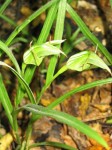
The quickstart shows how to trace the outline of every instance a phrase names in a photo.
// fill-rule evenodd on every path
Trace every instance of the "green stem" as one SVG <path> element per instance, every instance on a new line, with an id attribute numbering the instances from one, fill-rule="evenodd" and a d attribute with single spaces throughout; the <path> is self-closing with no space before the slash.
<path id="1" fill-rule="evenodd" d="M 26 150 L 26 141 L 23 141 L 22 145 L 20 149 L 21 150 Z"/>
<path id="2" fill-rule="evenodd" d="M 53 77 L 50 81 L 46 84 L 45 85 L 42 89 L 38 98 L 36 101 L 37 101 L 37 105 L 38 104 L 42 96 L 45 91 L 50 85 L 53 81 L 55 79 L 61 74 L 65 72 L 67 69 L 66 65 L 62 67 Z"/>
<path id="3" fill-rule="evenodd" d="M 66 10 L 66 0 L 63 0 L 59 2 L 58 11 L 56 25 L 55 33 L 54 38 L 56 40 L 62 39 L 64 27 L 65 14 Z M 52 82 L 54 78 L 53 77 L 55 70 L 58 59 L 58 58 L 57 56 L 53 56 L 50 61 L 47 72 L 46 81 L 46 83 L 44 87 L 43 87 L 39 97 L 37 101 L 38 104 L 42 96 L 45 91 L 49 86 L 51 84 L 51 80 Z M 57 46 L 60 47 L 60 45 Z"/>
<path id="4" fill-rule="evenodd" d="M 14 110 L 12 114 L 13 118 L 13 124 L 14 130 L 16 137 L 17 142 L 20 146 L 21 144 L 20 136 L 18 134 L 18 127 L 17 118 L 17 114 L 15 110 L 16 110 L 14 107 Z"/>
<path id="5" fill-rule="evenodd" d="M 19 145 L 18 145 L 15 150 L 20 150 L 21 146 Z"/>
<path id="6" fill-rule="evenodd" d="M 4 12 L 6 8 L 10 3 L 12 0 L 6 0 L 4 4 L 1 6 L 0 11 L 0 15 Z"/>
<path id="7" fill-rule="evenodd" d="M 24 150 L 28 150 L 30 137 L 31 137 L 32 129 L 32 122 L 30 121 L 28 125 L 28 127 L 26 133 L 26 149 Z"/>
<path id="8" fill-rule="evenodd" d="M 66 11 L 66 2 L 67 4 L 66 0 L 62 0 L 59 2 L 58 11 L 56 23 L 56 27 L 54 35 L 54 40 L 57 40 L 62 39 L 64 28 L 65 13 Z M 58 59 L 58 56 L 53 56 L 50 61 L 47 72 L 46 80 L 46 84 L 48 84 L 51 80 L 53 77 L 56 67 Z M 60 44 L 57 46 L 60 47 Z"/>

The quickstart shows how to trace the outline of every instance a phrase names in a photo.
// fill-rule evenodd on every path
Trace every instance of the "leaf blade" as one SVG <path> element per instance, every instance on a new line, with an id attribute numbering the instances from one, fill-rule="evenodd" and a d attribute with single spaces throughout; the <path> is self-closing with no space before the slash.
<path id="1" fill-rule="evenodd" d="M 56 16 L 58 6 L 57 8 L 57 4 L 54 3 L 51 7 L 48 12 L 48 14 L 43 27 L 41 31 L 40 35 L 37 41 L 37 45 L 38 43 L 39 45 L 45 42 L 46 41 L 48 36 L 54 20 Z M 36 67 L 37 66 L 29 65 L 26 69 L 24 76 L 25 82 L 26 80 L 28 84 L 30 83 L 35 71 Z M 24 93 L 22 89 L 21 88 L 20 86 L 17 93 L 18 96 L 16 98 L 17 104 L 19 104 L 21 100 L 24 95 Z"/>
<path id="2" fill-rule="evenodd" d="M 0 65 L 7 67 L 12 71 L 19 80 L 22 85 L 23 87 L 24 85 L 24 89 L 25 88 L 30 100 L 32 103 L 36 103 L 36 101 L 32 92 L 30 88 L 26 82 L 18 72 L 15 71 L 17 70 L 15 70 L 11 67 L 5 63 L 1 61 L 0 60 Z"/>
<path id="3" fill-rule="evenodd" d="M 73 95 L 73 94 L 84 91 L 85 90 L 98 86 L 100 86 L 106 84 L 112 83 L 112 78 L 108 78 L 106 79 L 100 80 L 85 84 L 79 87 L 75 88 L 72 90 L 66 93 L 60 97 L 55 101 L 51 103 L 48 107 L 50 108 L 54 108 L 55 107 L 61 103 L 66 99 Z"/>
<path id="4" fill-rule="evenodd" d="M 16 27 L 14 31 L 13 31 L 9 37 L 6 42 L 6 46 L 7 44 L 9 46 L 12 41 L 25 27 L 33 20 L 43 12 L 58 1 L 59 0 L 53 0 L 49 2 L 36 11 L 31 15 L 20 25 Z"/>
<path id="5" fill-rule="evenodd" d="M 51 146 L 59 148 L 62 148 L 68 150 L 78 150 L 70 146 L 63 143 L 55 142 L 48 142 L 50 141 L 46 142 L 36 143 L 29 146 L 29 148 L 31 148 L 41 146 Z"/>
<path id="6" fill-rule="evenodd" d="M 97 45 L 99 50 L 100 50 L 111 64 L 112 64 L 112 56 L 102 44 L 98 39 L 96 39 L 98 38 L 93 35 L 85 24 L 75 11 L 68 3 L 67 5 L 67 10 L 69 14 L 70 14 L 72 18 L 77 24 L 80 28 L 80 29 L 85 36 L 96 46 Z"/>
<path id="7" fill-rule="evenodd" d="M 66 124 L 74 128 L 75 128 L 81 132 L 92 138 L 102 145 L 106 148 L 108 148 L 108 146 L 104 139 L 96 132 L 93 130 L 87 125 L 76 118 L 63 112 L 58 112 L 60 111 L 50 109 L 37 105 L 32 104 L 28 104 L 28 105 L 21 107 L 35 114 L 45 116 L 51 117 L 62 123 Z"/>
<path id="8" fill-rule="evenodd" d="M 66 5 L 67 1 L 65 0 L 61 0 L 58 5 L 58 12 L 57 16 L 56 25 L 54 39 L 57 40 L 61 40 L 62 38 L 64 27 L 65 14 L 66 10 Z M 57 56 L 53 56 L 50 61 L 50 63 L 48 67 L 47 75 L 46 80 L 46 84 L 50 83 L 50 80 L 52 80 L 56 66 L 56 65 L 58 58 Z M 59 46 L 60 48 L 60 45 Z"/>
<path id="9" fill-rule="evenodd" d="M 2 75 L 0 73 L 0 100 L 5 110 L 7 116 L 12 127 L 13 127 L 13 119 L 11 114 L 13 110 L 13 106 L 12 105 L 9 97 L 6 89 L 2 79 Z"/>
<path id="10" fill-rule="evenodd" d="M 13 54 L 7 46 L 1 41 L 0 42 L 0 48 L 6 53 L 13 63 L 15 67 L 19 74 L 20 73 L 21 73 L 19 65 L 16 59 Z"/>

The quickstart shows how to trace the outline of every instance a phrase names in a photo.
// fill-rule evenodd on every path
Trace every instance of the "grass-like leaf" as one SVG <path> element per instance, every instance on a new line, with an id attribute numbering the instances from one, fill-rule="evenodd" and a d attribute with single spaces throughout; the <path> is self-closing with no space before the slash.
<path id="1" fill-rule="evenodd" d="M 57 4 L 58 10 L 57 18 L 56 23 L 56 27 L 54 35 L 54 40 L 61 40 L 62 38 L 64 27 L 65 14 L 66 8 L 66 0 L 63 0 L 58 3 L 60 4 Z M 48 84 L 50 85 L 53 78 L 54 73 L 56 66 L 58 58 L 58 56 L 52 56 L 52 57 L 49 64 L 47 71 L 46 81 L 45 85 L 42 89 L 40 94 L 38 98 L 38 104 L 39 102 L 41 97 L 44 92 L 45 91 Z M 60 48 L 60 45 L 56 46 L 59 48 Z"/>
<path id="2" fill-rule="evenodd" d="M 21 107 L 23 108 L 35 114 L 35 115 L 39 115 L 51 117 L 62 123 L 66 124 L 74 128 L 75 128 L 89 137 L 94 139 L 95 140 L 99 143 L 106 148 L 108 148 L 108 146 L 104 139 L 96 132 L 93 130 L 87 125 L 80 121 L 76 118 L 70 115 L 63 112 L 58 112 L 60 111 L 50 109 L 37 105 L 32 104 L 28 104 L 28 105 Z"/>
<path id="3" fill-rule="evenodd" d="M 0 15 L 3 13 L 12 0 L 6 0 L 2 6 L 0 8 Z"/>
<path id="4" fill-rule="evenodd" d="M 106 84 L 112 83 L 112 78 L 108 78 L 106 79 L 100 80 L 89 83 L 86 84 L 76 88 L 66 93 L 60 97 L 55 101 L 51 103 L 48 107 L 51 108 L 53 108 L 63 102 L 63 101 L 71 96 L 76 93 L 81 92 L 88 89 L 98 86 L 100 86 Z"/>
<path id="5" fill-rule="evenodd" d="M 6 46 L 7 44 L 9 47 L 10 44 L 19 33 L 33 20 L 47 9 L 52 5 L 58 1 L 59 0 L 53 0 L 49 2 L 44 5 L 39 9 L 36 11 L 25 20 L 21 25 L 17 26 L 10 36 L 9 37 L 6 42 Z"/>
<path id="6" fill-rule="evenodd" d="M 83 36 L 84 37 L 77 38 L 78 35 L 80 31 L 80 28 L 78 28 L 72 35 L 68 35 L 67 39 L 63 45 L 63 47 L 62 48 L 65 54 L 68 55 L 77 44 L 85 40 L 87 38 Z M 65 58 L 62 54 L 59 61 L 59 63 L 60 63 L 64 61 L 65 59 Z M 68 34 L 67 32 L 66 34 Z"/>
<path id="7" fill-rule="evenodd" d="M 56 16 L 58 6 L 57 8 L 57 4 L 53 4 L 55 5 L 52 5 L 48 12 L 48 14 L 43 27 L 40 34 L 38 41 L 37 39 L 37 44 L 39 44 L 39 45 L 45 42 L 47 39 L 52 26 L 54 20 Z M 25 81 L 29 84 L 30 83 L 35 71 L 36 67 L 31 65 L 29 65 L 26 69 L 24 76 Z M 24 95 L 24 92 L 21 88 L 20 86 L 18 90 L 17 94 L 18 93 L 16 98 L 17 102 L 17 104 L 19 104 L 21 100 Z"/>
<path id="8" fill-rule="evenodd" d="M 112 56 L 102 44 L 97 38 L 97 37 L 94 36 L 94 34 L 92 34 L 88 28 L 82 20 L 69 4 L 67 4 L 67 10 L 69 14 L 70 14 L 72 18 L 77 24 L 80 28 L 80 29 L 85 36 L 96 46 L 98 46 L 98 48 L 105 56 L 112 65 Z"/>
<path id="9" fill-rule="evenodd" d="M 35 143 L 29 146 L 29 149 L 36 147 L 43 146 L 50 146 L 60 148 L 67 150 L 78 150 L 70 146 L 63 143 L 55 142 L 48 142 L 50 141 L 47 142 Z"/>
<path id="10" fill-rule="evenodd" d="M 19 80 L 19 81 L 21 84 L 25 89 L 28 95 L 30 100 L 32 103 L 36 103 L 35 99 L 32 92 L 30 88 L 26 82 L 18 72 L 15 71 L 17 70 L 15 70 L 11 67 L 5 63 L 1 61 L 0 60 L 0 65 L 7 67 L 12 71 Z"/>
<path id="11" fill-rule="evenodd" d="M 15 27 L 18 25 L 10 18 L 2 14 L 1 16 L 0 14 L 0 18 L 4 20 L 10 24 L 11 25 Z"/>
<path id="12" fill-rule="evenodd" d="M 54 36 L 54 40 L 61 40 L 62 38 L 64 27 L 65 14 L 66 10 L 66 2 L 67 4 L 66 0 L 62 0 L 59 2 L 58 11 L 56 23 L 55 33 Z M 52 80 L 56 66 L 58 58 L 57 56 L 53 56 L 50 61 L 50 63 L 47 71 L 46 84 L 47 84 Z M 60 46 L 59 44 L 58 49 Z"/>
<path id="13" fill-rule="evenodd" d="M 0 102 L 1 102 L 3 106 L 7 116 L 12 127 L 13 127 L 13 122 L 12 115 L 11 114 L 13 110 L 13 106 L 12 105 L 9 97 L 7 91 L 3 82 L 1 74 L 0 75 Z"/>
<path id="14" fill-rule="evenodd" d="M 7 55 L 11 60 L 13 63 L 15 67 L 19 74 L 21 73 L 20 68 L 16 59 L 13 54 L 7 46 L 1 41 L 0 42 L 0 47 Z"/>

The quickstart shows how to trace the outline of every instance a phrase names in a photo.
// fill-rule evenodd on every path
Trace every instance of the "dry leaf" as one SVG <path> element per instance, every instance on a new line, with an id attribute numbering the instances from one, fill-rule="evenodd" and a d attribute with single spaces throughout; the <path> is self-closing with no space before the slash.
<path id="1" fill-rule="evenodd" d="M 81 104 L 79 108 L 81 117 L 84 117 L 86 114 L 86 112 L 89 106 L 91 98 L 91 96 L 86 93 L 83 97 L 82 95 L 80 99 L 81 103 Z"/>
<path id="2" fill-rule="evenodd" d="M 7 134 L 3 136 L 0 140 L 0 150 L 7 150 L 7 149 L 10 145 L 12 143 L 13 139 L 12 135 L 9 133 L 7 133 Z"/>
<path id="3" fill-rule="evenodd" d="M 102 112 L 104 112 L 108 110 L 109 110 L 110 106 L 111 105 L 101 104 L 92 104 L 92 106 L 96 108 Z"/>
<path id="4" fill-rule="evenodd" d="M 23 6 L 20 11 L 21 11 L 21 13 L 25 16 L 30 16 L 32 14 L 32 10 L 28 7 L 27 6 Z"/>

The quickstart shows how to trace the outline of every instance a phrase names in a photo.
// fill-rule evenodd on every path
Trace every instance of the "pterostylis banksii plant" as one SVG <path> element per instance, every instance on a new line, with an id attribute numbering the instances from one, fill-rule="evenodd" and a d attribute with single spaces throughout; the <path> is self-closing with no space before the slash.
<path id="1" fill-rule="evenodd" d="M 6 54 L 12 62 L 13 67 L 9 65 L 2 61 L 0 61 L 0 66 L 3 66 L 5 70 L 5 68 L 9 68 L 12 73 L 16 76 L 18 80 L 18 84 L 16 93 L 14 101 L 14 104 L 12 104 L 6 88 L 4 84 L 2 74 L 0 74 L 0 100 L 9 121 L 10 127 L 13 132 L 11 132 L 12 138 L 9 144 L 14 140 L 16 144 L 15 150 L 28 150 L 34 147 L 43 146 L 47 145 L 70 150 L 76 150 L 73 147 L 64 143 L 54 142 L 41 142 L 32 144 L 31 145 L 29 141 L 31 136 L 33 123 L 41 117 L 46 116 L 53 118 L 59 122 L 65 124 L 74 128 L 83 133 L 87 136 L 94 139 L 103 146 L 108 149 L 109 147 L 105 140 L 95 131 L 90 127 L 86 124 L 74 117 L 64 112 L 53 109 L 58 105 L 75 93 L 79 92 L 98 86 L 109 83 L 112 83 L 111 71 L 109 67 L 112 65 L 112 56 L 108 51 L 97 38 L 94 34 L 92 34 L 88 28 L 75 11 L 70 4 L 71 0 L 52 0 L 46 3 L 33 13 L 20 25 L 15 24 L 15 29 L 7 39 L 6 41 L 0 41 L 0 45 L 1 55 Z M 41 106 L 40 103 L 41 98 L 45 91 L 53 82 L 60 75 L 69 69 L 80 72 L 94 68 L 97 67 L 104 69 L 110 73 L 110 78 L 99 80 L 83 85 L 72 90 L 66 93 L 57 99 L 46 107 Z M 46 19 L 42 28 L 39 36 L 31 45 L 29 49 L 24 52 L 23 56 L 22 65 L 20 66 L 16 58 L 10 48 L 14 41 L 21 39 L 16 37 L 21 31 L 24 37 L 24 28 L 30 24 L 33 20 L 45 11 L 47 11 Z M 68 12 L 72 20 L 76 22 L 78 28 L 71 39 L 71 40 L 75 40 L 78 33 L 82 32 L 83 36 L 80 40 L 75 42 L 77 43 L 82 40 L 86 39 L 90 40 L 93 45 L 97 47 L 98 51 L 102 53 L 107 59 L 109 66 L 97 55 L 97 53 L 93 52 L 88 49 L 84 51 L 80 52 L 69 57 L 67 55 L 71 49 L 66 43 L 66 39 L 63 38 L 64 24 L 66 16 L 66 12 Z M 35 97 L 29 85 L 33 78 L 36 68 L 43 64 L 46 57 L 50 58 L 49 59 L 49 63 L 46 72 L 45 83 L 40 91 L 38 91 L 38 95 L 39 96 Z M 31 112 L 29 122 L 25 132 L 25 134 L 22 138 L 19 134 L 19 127 L 17 117 L 18 113 L 24 109 Z M 67 62 L 56 71 L 56 67 L 58 60 L 62 58 L 60 56 L 64 59 L 65 56 Z M 25 95 L 26 92 L 30 102 L 30 103 L 26 105 L 20 107 L 20 103 Z M 55 26 L 53 40 L 47 41 L 49 35 L 54 22 L 57 24 Z M 2 7 L 0 9 L 0 15 L 2 15 L 8 5 L 10 4 L 11 0 L 6 0 Z M 63 51 L 63 44 L 67 45 L 67 51 Z M 5 143 L 1 142 L 0 149 L 3 149 Z M 28 42 L 23 37 L 22 41 Z M 9 23 L 13 23 L 9 19 Z"/>

